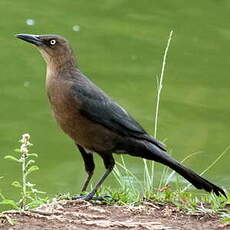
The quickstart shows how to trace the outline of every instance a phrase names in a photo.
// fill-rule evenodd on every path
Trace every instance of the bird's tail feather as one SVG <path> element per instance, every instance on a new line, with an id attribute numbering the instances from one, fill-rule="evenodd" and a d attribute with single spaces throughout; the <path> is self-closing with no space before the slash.
<path id="1" fill-rule="evenodd" d="M 165 165 L 166 165 L 177 172 L 178 173 L 191 183 L 197 188 L 199 189 L 203 189 L 209 192 L 212 192 L 219 196 L 222 195 L 226 197 L 227 197 L 225 193 L 222 188 L 219 187 L 205 179 L 192 170 L 186 167 L 173 158 L 166 152 L 160 149 L 156 146 L 150 143 L 145 144 L 145 150 L 138 153 L 143 157 L 143 158 L 156 161 Z"/>

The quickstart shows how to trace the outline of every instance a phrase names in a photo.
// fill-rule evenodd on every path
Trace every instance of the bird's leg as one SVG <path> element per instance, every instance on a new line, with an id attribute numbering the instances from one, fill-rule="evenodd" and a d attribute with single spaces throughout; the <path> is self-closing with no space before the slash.
<path id="1" fill-rule="evenodd" d="M 85 192 L 92 177 L 93 176 L 93 172 L 90 172 L 90 174 L 89 172 L 86 180 L 83 186 L 81 191 L 82 193 Z"/>
<path id="2" fill-rule="evenodd" d="M 87 153 L 81 146 L 77 144 L 77 146 L 81 154 L 84 161 L 85 167 L 85 169 L 88 175 L 84 184 L 82 188 L 81 192 L 85 192 L 92 177 L 94 172 L 95 166 L 92 153 Z"/>
<path id="3" fill-rule="evenodd" d="M 76 197 L 72 198 L 74 199 L 78 199 L 89 200 L 93 199 L 94 200 L 103 200 L 103 198 L 101 197 L 93 197 L 97 191 L 111 172 L 112 171 L 115 164 L 115 162 L 113 157 L 110 153 L 110 155 L 103 155 L 99 154 L 102 156 L 103 160 L 106 170 L 104 174 L 97 184 L 96 185 L 91 192 L 84 196 Z"/>

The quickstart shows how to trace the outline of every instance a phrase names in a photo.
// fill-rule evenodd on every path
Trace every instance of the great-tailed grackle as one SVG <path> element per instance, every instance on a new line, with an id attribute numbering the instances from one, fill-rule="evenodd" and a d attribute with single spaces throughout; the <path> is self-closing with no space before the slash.
<path id="1" fill-rule="evenodd" d="M 81 198 L 87 200 L 92 199 L 95 193 L 113 169 L 115 163 L 112 154 L 128 154 L 134 156 L 156 161 L 168 166 L 174 170 L 199 189 L 203 189 L 209 192 L 213 192 L 217 195 L 226 195 L 223 189 L 206 180 L 190 169 L 184 166 L 169 155 L 166 151 L 164 144 L 150 136 L 146 132 L 128 113 L 128 112 L 117 104 L 99 88 L 85 76 L 81 73 L 76 63 L 73 52 L 67 40 L 58 35 L 41 35 L 17 34 L 16 37 L 31 43 L 38 47 L 47 64 L 46 87 L 49 100 L 56 119 L 61 128 L 72 138 L 78 147 L 83 158 L 88 176 L 81 191 L 85 191 L 94 171 L 95 167 L 93 156 L 93 152 L 98 153 L 103 159 L 106 170 L 104 174 L 95 187 L 91 192 Z"/>

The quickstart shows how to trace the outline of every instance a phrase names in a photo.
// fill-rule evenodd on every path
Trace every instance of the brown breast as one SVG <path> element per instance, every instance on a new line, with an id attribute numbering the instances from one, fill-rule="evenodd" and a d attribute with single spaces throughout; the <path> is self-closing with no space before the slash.
<path id="1" fill-rule="evenodd" d="M 77 81 L 65 80 L 58 78 L 51 78 L 49 77 L 46 83 L 49 100 L 52 107 L 53 112 L 54 116 L 58 123 L 65 133 L 69 135 L 75 142 L 84 147 L 90 150 L 98 152 L 111 151 L 115 146 L 115 142 L 117 135 L 103 126 L 90 120 L 82 115 L 79 110 L 81 106 L 81 101 L 77 100 L 77 98 L 73 98 L 70 92 L 70 89 L 73 84 L 77 84 Z M 79 82 L 79 87 L 82 87 L 80 83 Z"/>

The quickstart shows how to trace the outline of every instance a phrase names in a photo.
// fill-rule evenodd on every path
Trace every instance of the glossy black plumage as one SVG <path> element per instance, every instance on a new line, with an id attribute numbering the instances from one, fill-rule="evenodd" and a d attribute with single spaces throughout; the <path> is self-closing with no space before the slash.
<path id="1" fill-rule="evenodd" d="M 136 122 L 128 112 L 123 108 L 116 103 L 100 89 L 86 77 L 79 73 L 79 77 L 83 79 L 87 82 L 87 87 L 79 87 L 78 84 L 74 84 L 71 88 L 71 92 L 74 98 L 82 102 L 79 110 L 82 115 L 87 117 L 88 119 L 98 123 L 115 132 L 123 136 L 132 137 L 149 141 L 156 145 L 163 150 L 165 150 L 165 145 L 159 141 L 152 137 L 148 135 L 138 122 Z"/>

